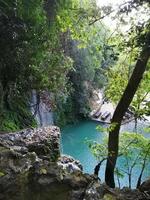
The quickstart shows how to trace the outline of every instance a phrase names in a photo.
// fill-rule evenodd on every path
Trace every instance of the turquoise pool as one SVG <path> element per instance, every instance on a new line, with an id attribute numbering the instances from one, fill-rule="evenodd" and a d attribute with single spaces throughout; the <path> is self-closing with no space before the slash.
<path id="1" fill-rule="evenodd" d="M 79 160 L 83 166 L 84 170 L 84 172 L 92 174 L 97 163 L 96 159 L 93 156 L 89 150 L 87 144 L 85 143 L 86 139 L 91 140 L 97 141 L 101 141 L 103 137 L 103 133 L 98 132 L 96 129 L 97 125 L 99 125 L 106 126 L 97 122 L 88 120 L 84 120 L 75 124 L 66 126 L 66 127 L 62 129 L 61 148 L 62 153 L 70 155 Z M 132 187 L 135 187 L 137 178 L 139 172 L 139 168 L 136 168 L 133 175 L 132 180 Z M 134 123 L 130 123 L 123 126 L 122 126 L 121 130 L 124 131 L 122 130 L 134 131 Z M 121 186 L 127 186 L 128 184 L 128 179 L 126 175 L 121 181 Z M 101 179 L 104 180 L 105 162 L 104 165 L 101 167 L 100 176 Z M 143 132 L 143 128 L 142 130 L 143 124 L 138 123 L 138 132 Z M 150 176 L 150 171 L 147 170 L 144 175 L 144 177 Z M 118 166 L 119 164 L 120 166 L 123 161 L 122 157 L 121 159 L 118 159 Z M 150 137 L 146 134 L 145 135 L 146 137 Z"/>

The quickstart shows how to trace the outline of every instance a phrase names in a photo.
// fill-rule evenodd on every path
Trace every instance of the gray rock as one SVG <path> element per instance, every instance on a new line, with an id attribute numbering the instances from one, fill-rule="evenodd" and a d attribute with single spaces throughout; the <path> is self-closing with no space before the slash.
<path id="1" fill-rule="evenodd" d="M 51 200 L 53 195 L 55 200 L 62 190 L 62 199 L 67 200 L 76 199 L 80 196 L 82 196 L 82 194 L 88 184 L 90 179 L 85 176 L 82 172 L 82 167 L 79 161 L 74 160 L 72 157 L 63 155 L 61 158 L 60 153 L 60 133 L 59 128 L 53 126 L 35 129 L 27 129 L 16 133 L 12 133 L 0 135 L 0 200 L 31 200 L 38 200 Z M 55 191 L 53 188 L 55 184 Z M 46 193 L 50 195 L 51 196 L 47 196 Z"/>
<path id="2" fill-rule="evenodd" d="M 145 192 L 150 195 L 150 179 L 149 179 L 145 181 L 144 181 L 139 188 L 140 191 Z"/>
<path id="3" fill-rule="evenodd" d="M 117 200 L 143 200 L 148 198 L 144 192 L 149 191 L 149 182 L 143 183 L 140 188 L 141 192 L 138 190 L 130 190 L 126 188 L 117 191 L 109 188 L 105 185 L 101 184 L 99 180 L 94 175 L 84 174 L 82 166 L 79 161 L 74 160 L 71 156 L 64 155 L 60 156 L 60 132 L 58 127 L 51 126 L 37 129 L 28 129 L 14 133 L 4 134 L 0 135 L 0 200 L 71 200 L 106 200 L 110 199 Z"/>

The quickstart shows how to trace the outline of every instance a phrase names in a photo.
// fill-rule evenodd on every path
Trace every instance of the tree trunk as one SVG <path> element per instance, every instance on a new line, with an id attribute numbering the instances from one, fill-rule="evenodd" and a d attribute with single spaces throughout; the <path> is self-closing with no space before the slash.
<path id="1" fill-rule="evenodd" d="M 147 157 L 150 151 L 150 145 L 149 143 L 149 147 L 147 151 L 143 160 L 144 160 L 140 174 L 138 179 L 136 188 L 139 188 L 140 187 L 143 174 L 144 170 L 146 165 Z"/>
<path id="2" fill-rule="evenodd" d="M 113 116 L 111 122 L 111 124 L 115 124 L 115 127 L 109 132 L 108 149 L 108 156 L 106 166 L 105 177 L 105 181 L 107 185 L 113 188 L 115 187 L 114 175 L 114 171 L 118 155 L 119 137 L 119 132 L 121 124 L 121 122 L 125 113 L 127 110 L 137 90 L 144 73 L 146 69 L 147 63 L 150 56 L 150 47 L 146 48 L 144 48 L 140 55 L 139 59 L 137 61 L 134 69 L 130 79 L 124 92 L 116 108 Z"/>

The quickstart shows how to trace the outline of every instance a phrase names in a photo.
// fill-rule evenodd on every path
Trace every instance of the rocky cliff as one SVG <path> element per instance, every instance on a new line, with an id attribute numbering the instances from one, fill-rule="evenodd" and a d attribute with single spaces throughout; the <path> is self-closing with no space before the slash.
<path id="1" fill-rule="evenodd" d="M 111 199 L 118 200 L 143 199 L 148 199 L 148 194 L 143 193 L 148 189 L 143 189 L 143 191 L 136 190 L 132 191 L 127 189 L 119 190 L 112 190 L 103 184 L 101 184 L 98 178 L 92 175 L 84 174 L 82 171 L 82 167 L 80 163 L 69 156 L 60 155 L 60 132 L 58 127 L 51 126 L 49 127 L 34 129 L 27 129 L 19 132 L 0 135 L 0 200 L 102 200 Z"/>
<path id="2" fill-rule="evenodd" d="M 68 156 L 60 156 L 59 144 L 60 140 L 60 133 L 59 128 L 52 126 L 50 127 L 34 129 L 28 129 L 15 133 L 4 134 L 0 135 L 0 200 L 56 200 L 79 199 L 83 199 L 84 190 L 88 184 L 93 179 L 88 175 L 84 175 L 82 172 L 82 167 L 79 162 Z"/>

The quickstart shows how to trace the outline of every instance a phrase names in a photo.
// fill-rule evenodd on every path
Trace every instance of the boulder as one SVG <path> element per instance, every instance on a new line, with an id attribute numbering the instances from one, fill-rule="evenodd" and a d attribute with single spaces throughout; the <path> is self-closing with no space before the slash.
<path id="1" fill-rule="evenodd" d="M 150 179 L 149 179 L 145 181 L 140 185 L 139 189 L 140 191 L 145 193 L 149 195 L 150 195 Z"/>
<path id="2" fill-rule="evenodd" d="M 120 190 L 113 190 L 104 184 L 101 184 L 100 180 L 96 176 L 83 173 L 83 168 L 79 161 L 76 160 L 70 156 L 66 155 L 60 155 L 60 131 L 58 127 L 54 126 L 45 127 L 36 129 L 27 129 L 14 133 L 4 134 L 0 135 L 0 200 L 71 200 L 133 200 L 144 200 L 149 198 L 148 194 L 149 192 L 149 180 L 141 185 L 140 190 L 131 190 L 127 188 Z"/>
<path id="3" fill-rule="evenodd" d="M 82 167 L 79 161 L 74 160 L 72 157 L 65 155 L 60 156 L 60 131 L 58 127 L 54 126 L 45 127 L 34 129 L 28 129 L 24 130 L 14 133 L 9 133 L 0 135 L 0 200 L 41 200 L 52 200 L 62 199 L 66 200 L 77 199 L 82 196 L 85 189 L 91 180 L 90 176 L 82 173 Z"/>

